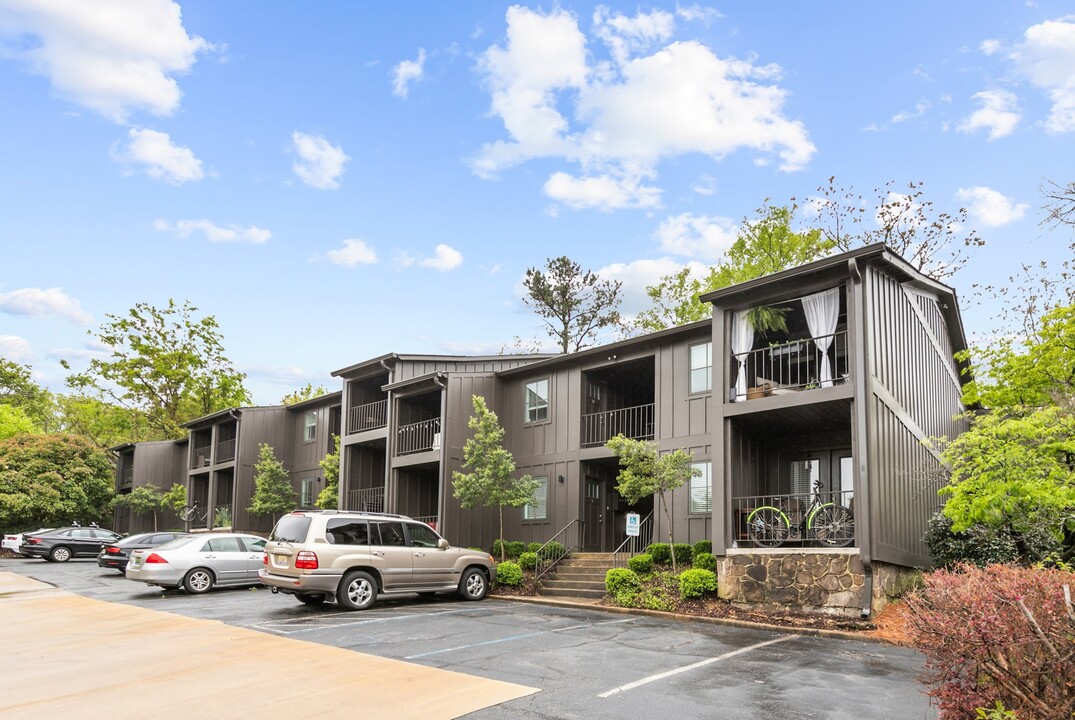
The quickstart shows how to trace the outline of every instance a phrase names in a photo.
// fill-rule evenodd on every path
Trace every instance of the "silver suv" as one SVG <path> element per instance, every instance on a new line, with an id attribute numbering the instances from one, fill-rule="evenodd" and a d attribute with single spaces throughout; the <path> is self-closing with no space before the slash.
<path id="1" fill-rule="evenodd" d="M 270 587 L 273 593 L 293 594 L 304 604 L 317 605 L 332 597 L 341 607 L 351 610 L 371 608 L 379 594 L 389 596 L 413 593 L 422 595 L 451 590 L 470 600 L 482 600 L 496 576 L 494 558 L 482 552 L 452 547 L 429 526 L 404 515 L 323 510 L 318 511 L 297 511 L 284 516 L 275 526 L 265 547 L 264 565 L 259 574 L 261 583 Z"/>

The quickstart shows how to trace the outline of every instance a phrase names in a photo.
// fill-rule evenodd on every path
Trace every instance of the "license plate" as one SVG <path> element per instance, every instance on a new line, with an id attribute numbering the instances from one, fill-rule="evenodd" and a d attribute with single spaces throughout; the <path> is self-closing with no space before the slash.
<path id="1" fill-rule="evenodd" d="M 275 561 L 277 565 L 287 565 L 288 559 L 288 555 L 275 555 Z"/>
<path id="2" fill-rule="evenodd" d="M 143 559 L 140 557 L 136 557 L 134 558 L 133 559 L 133 563 L 136 568 L 141 566 L 142 562 L 143 564 Z"/>

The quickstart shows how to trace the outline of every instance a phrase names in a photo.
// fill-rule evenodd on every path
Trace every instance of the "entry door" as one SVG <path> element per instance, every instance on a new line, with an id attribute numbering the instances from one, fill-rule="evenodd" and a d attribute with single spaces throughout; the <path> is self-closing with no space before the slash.
<path id="1" fill-rule="evenodd" d="M 605 550 L 602 546 L 604 535 L 604 514 L 606 489 L 603 481 L 592 477 L 586 477 L 584 481 L 585 496 L 584 519 L 584 551 L 599 552 Z"/>

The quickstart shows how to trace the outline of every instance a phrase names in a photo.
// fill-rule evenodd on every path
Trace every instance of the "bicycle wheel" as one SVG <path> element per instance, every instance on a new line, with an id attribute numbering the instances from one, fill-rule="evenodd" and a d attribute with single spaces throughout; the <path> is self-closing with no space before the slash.
<path id="1" fill-rule="evenodd" d="M 188 522 L 194 518 L 196 514 L 198 509 L 196 505 L 192 506 L 187 505 L 189 506 L 185 506 L 179 514 L 179 519 L 185 522 Z"/>
<path id="2" fill-rule="evenodd" d="M 845 547 L 854 541 L 854 520 L 851 511 L 845 507 L 833 504 L 825 504 L 815 511 L 810 522 L 814 537 L 820 544 L 831 547 Z"/>
<path id="3" fill-rule="evenodd" d="M 748 538 L 756 545 L 764 547 L 777 547 L 783 544 L 788 537 L 790 529 L 786 516 L 777 507 L 763 507 L 755 509 L 747 518 L 747 530 Z"/>

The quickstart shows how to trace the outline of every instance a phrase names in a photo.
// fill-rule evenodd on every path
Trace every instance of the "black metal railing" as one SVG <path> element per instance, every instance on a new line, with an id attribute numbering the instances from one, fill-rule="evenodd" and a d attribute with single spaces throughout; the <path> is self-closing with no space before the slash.
<path id="1" fill-rule="evenodd" d="M 121 486 L 127 486 L 133 484 L 133 465 L 127 464 L 122 467 L 120 481 Z"/>
<path id="2" fill-rule="evenodd" d="M 654 403 L 582 415 L 581 428 L 582 436 L 581 443 L 583 447 L 603 445 L 611 438 L 621 434 L 630 439 L 652 440 L 654 436 Z"/>
<path id="3" fill-rule="evenodd" d="M 651 544 L 652 536 L 652 519 L 653 515 L 651 511 L 641 522 L 639 526 L 639 534 L 635 536 L 628 536 L 612 554 L 612 567 L 627 567 L 628 559 L 640 553 Z"/>
<path id="4" fill-rule="evenodd" d="M 212 448 L 210 444 L 200 446 L 195 446 L 192 451 L 191 468 L 196 469 L 204 467 L 208 467 L 211 463 L 211 454 Z"/>
<path id="5" fill-rule="evenodd" d="M 368 488 L 366 489 L 352 490 L 348 492 L 348 510 L 366 512 L 384 512 L 384 488 Z"/>
<path id="6" fill-rule="evenodd" d="M 584 520 L 576 519 L 569 523 L 548 541 L 537 550 L 537 563 L 535 569 L 535 579 L 539 579 L 549 572 L 572 551 L 581 548 L 582 535 L 584 524 Z"/>
<path id="7" fill-rule="evenodd" d="M 729 397 L 731 401 L 741 401 L 776 394 L 814 389 L 825 385 L 821 378 L 823 357 L 828 356 L 832 386 L 846 382 L 849 373 L 848 340 L 846 330 L 816 339 L 830 341 L 826 353 L 821 352 L 815 339 L 807 338 L 777 344 L 743 353 L 732 355 L 733 359 Z M 740 373 L 745 373 L 746 381 L 739 381 Z"/>
<path id="8" fill-rule="evenodd" d="M 855 540 L 854 495 L 852 491 L 815 492 L 799 494 L 783 494 L 736 497 L 732 498 L 733 538 L 737 547 L 777 547 L 781 546 L 826 547 L 841 547 L 853 544 Z"/>
<path id="9" fill-rule="evenodd" d="M 397 431 L 395 450 L 395 455 L 402 455 L 432 450 L 439 447 L 441 424 L 440 417 L 400 426 Z"/>
<path id="10" fill-rule="evenodd" d="M 235 458 L 236 440 L 233 438 L 218 443 L 216 449 L 216 463 L 224 462 L 232 460 Z"/>
<path id="11" fill-rule="evenodd" d="M 348 432 L 353 433 L 385 427 L 387 423 L 387 411 L 388 403 L 386 399 L 348 408 Z"/>
<path id="12" fill-rule="evenodd" d="M 425 516 L 413 516 L 413 520 L 424 523 L 430 526 L 432 529 L 436 530 L 437 527 L 438 517 L 437 515 L 429 515 Z"/>

